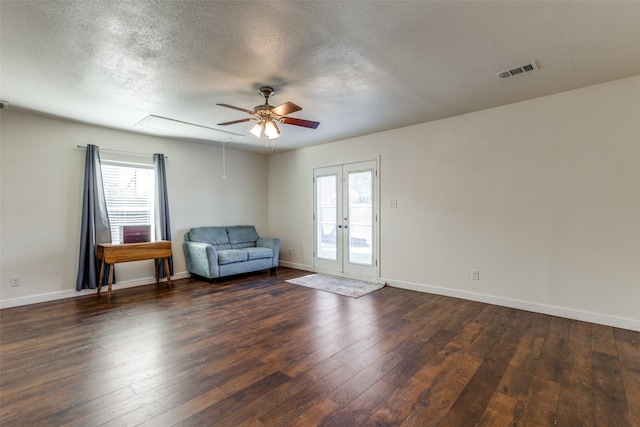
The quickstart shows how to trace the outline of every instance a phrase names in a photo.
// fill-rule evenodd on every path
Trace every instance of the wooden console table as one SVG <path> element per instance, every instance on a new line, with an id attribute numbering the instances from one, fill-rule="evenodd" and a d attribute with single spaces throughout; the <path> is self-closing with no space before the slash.
<path id="1" fill-rule="evenodd" d="M 115 263 L 155 259 L 164 259 L 165 272 L 167 276 L 167 281 L 170 289 L 172 286 L 170 276 L 170 272 L 168 258 L 172 256 L 171 245 L 171 241 L 161 240 L 161 241 L 138 243 L 116 244 L 103 243 L 97 244 L 97 257 L 101 262 L 98 287 L 98 296 L 100 296 L 104 272 L 105 264 L 112 265 L 109 270 L 108 285 L 108 294 L 107 301 L 110 301 L 112 288 L 114 265 Z M 154 261 L 156 282 L 159 283 L 159 278 L 158 265 Z"/>

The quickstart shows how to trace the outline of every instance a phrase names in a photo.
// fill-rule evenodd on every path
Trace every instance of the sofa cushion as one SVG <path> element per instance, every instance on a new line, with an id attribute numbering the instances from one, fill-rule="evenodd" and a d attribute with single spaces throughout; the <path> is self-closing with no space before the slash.
<path id="1" fill-rule="evenodd" d="M 218 257 L 218 264 L 221 265 L 247 261 L 247 252 L 243 250 L 229 249 L 221 250 L 217 251 Z"/>
<path id="2" fill-rule="evenodd" d="M 232 248 L 237 249 L 245 248 L 250 247 L 254 247 L 257 245 L 255 243 L 259 237 L 259 236 L 254 226 L 228 226 L 227 229 L 228 238 Z"/>
<path id="3" fill-rule="evenodd" d="M 263 247 L 248 247 L 244 249 L 248 256 L 248 260 L 268 258 L 273 258 L 273 250 L 269 248 Z"/>
<path id="4" fill-rule="evenodd" d="M 225 227 L 197 227 L 191 229 L 189 235 L 191 241 L 206 243 L 216 246 L 217 249 L 231 249 L 226 229 Z"/>

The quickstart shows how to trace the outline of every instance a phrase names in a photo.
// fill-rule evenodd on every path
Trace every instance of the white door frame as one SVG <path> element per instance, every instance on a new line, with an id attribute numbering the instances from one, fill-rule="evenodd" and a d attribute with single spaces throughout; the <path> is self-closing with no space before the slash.
<path id="1" fill-rule="evenodd" d="M 325 167 L 314 168 L 314 208 L 313 213 L 314 239 L 313 262 L 314 271 L 336 275 L 360 278 L 374 281 L 380 278 L 379 269 L 379 191 L 378 159 L 366 161 L 349 163 Z M 353 241 L 351 231 L 351 218 L 345 214 L 350 208 L 350 195 L 348 179 L 351 173 L 356 173 L 360 171 L 371 171 L 372 180 L 372 202 L 372 257 L 370 265 L 350 262 L 349 258 L 354 252 L 350 252 Z M 325 182 L 331 184 L 335 183 L 336 187 L 335 193 L 336 197 L 334 212 L 330 201 L 327 206 L 330 220 L 327 224 L 321 224 L 318 212 L 318 178 L 328 178 Z M 331 232 L 335 239 L 336 247 L 334 252 L 329 250 L 327 257 L 322 257 L 320 246 L 323 232 L 323 225 L 327 236 Z M 336 177 L 334 181 L 329 177 Z"/>

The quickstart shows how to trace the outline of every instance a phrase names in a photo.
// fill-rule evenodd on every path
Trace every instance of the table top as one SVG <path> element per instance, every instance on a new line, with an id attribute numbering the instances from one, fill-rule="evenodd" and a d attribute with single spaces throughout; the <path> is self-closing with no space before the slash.
<path id="1" fill-rule="evenodd" d="M 171 242 L 166 240 L 160 240 L 152 242 L 132 243 L 121 244 L 103 243 L 97 244 L 97 258 L 104 261 L 109 264 L 133 261 L 153 259 L 166 258 L 172 256 L 171 247 Z"/>

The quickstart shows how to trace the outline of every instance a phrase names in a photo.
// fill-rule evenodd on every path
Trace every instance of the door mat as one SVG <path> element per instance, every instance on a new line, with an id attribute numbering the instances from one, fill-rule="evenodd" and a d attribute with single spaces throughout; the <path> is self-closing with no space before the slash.
<path id="1" fill-rule="evenodd" d="M 322 274 L 314 274 L 287 280 L 286 282 L 320 290 L 337 294 L 354 298 L 358 298 L 362 296 L 375 291 L 384 287 L 385 283 L 375 283 L 340 277 Z"/>

